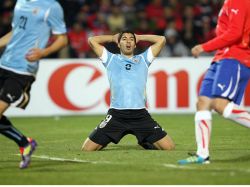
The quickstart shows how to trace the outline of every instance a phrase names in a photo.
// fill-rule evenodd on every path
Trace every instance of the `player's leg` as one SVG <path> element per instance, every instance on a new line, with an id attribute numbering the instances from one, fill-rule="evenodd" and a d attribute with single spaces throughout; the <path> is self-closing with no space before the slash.
<path id="1" fill-rule="evenodd" d="M 197 147 L 196 156 L 191 160 L 194 160 L 194 164 L 196 162 L 202 162 L 209 159 L 209 147 L 212 129 L 212 116 L 211 112 L 212 94 L 212 89 L 214 81 L 214 76 L 217 69 L 217 64 L 212 64 L 206 73 L 206 74 L 202 82 L 199 94 L 198 100 L 196 105 L 197 111 L 195 114 L 195 120 L 194 118 L 195 126 L 195 134 Z"/>
<path id="2" fill-rule="evenodd" d="M 237 68 L 237 64 L 232 60 L 223 60 L 219 62 L 212 64 L 207 73 L 202 83 L 199 95 L 197 106 L 197 111 L 195 117 L 195 130 L 197 146 L 197 155 L 196 160 L 192 156 L 189 162 L 206 163 L 209 157 L 209 146 L 212 129 L 212 116 L 210 110 L 213 109 L 218 109 L 224 107 L 229 102 L 226 98 L 233 92 L 233 85 L 237 84 L 235 83 L 238 78 L 232 77 Z M 215 102 L 219 100 L 221 102 Z M 214 99 L 219 98 L 221 99 Z"/>
<path id="3" fill-rule="evenodd" d="M 211 136 L 212 128 L 212 112 L 211 114 L 212 107 L 212 103 L 214 96 L 214 92 L 215 88 L 218 88 L 218 83 L 221 73 L 220 68 L 221 70 L 221 63 L 212 63 L 205 75 L 200 88 L 199 95 L 196 108 L 197 108 L 197 112 L 195 114 L 195 132 L 197 147 L 197 151 L 195 156 L 191 156 L 188 160 L 179 163 L 183 163 L 183 164 L 191 162 L 192 163 L 208 163 L 209 157 L 209 148 Z"/>
<path id="4" fill-rule="evenodd" d="M 22 159 L 21 163 L 20 164 L 20 168 L 25 168 L 29 165 L 32 152 L 35 150 L 36 145 L 37 145 L 35 141 L 23 135 L 20 131 L 15 128 L 7 117 L 3 115 L 5 111 L 9 106 L 11 104 L 15 103 L 20 106 L 24 108 L 27 104 L 29 100 L 29 98 L 27 92 L 29 91 L 30 85 L 33 81 L 33 77 L 30 78 L 26 76 L 23 77 L 26 77 L 22 80 L 23 76 L 14 74 L 9 72 L 4 71 L 6 70 L 1 70 L 1 77 L 5 80 L 1 82 L 0 99 L 0 133 L 7 137 L 8 138 L 16 142 L 19 147 L 21 153 Z M 11 78 L 5 78 L 6 73 Z M 26 88 L 28 89 L 23 89 Z M 23 95 L 25 94 L 26 96 Z"/>
<path id="5" fill-rule="evenodd" d="M 224 117 L 233 121 L 248 128 L 250 128 L 250 115 L 248 111 L 247 111 L 242 107 L 232 102 L 231 102 L 227 104 L 223 112 L 223 115 Z"/>
<path id="6" fill-rule="evenodd" d="M 0 133 L 7 137 L 8 138 L 16 142 L 16 143 L 19 147 L 22 159 L 19 166 L 22 169 L 28 167 L 29 164 L 31 159 L 31 156 L 35 149 L 37 145 L 36 141 L 30 138 L 28 138 L 24 135 L 18 130 L 14 127 L 10 121 L 6 116 L 2 115 L 0 121 Z M 0 106 L 2 105 L 3 101 L 0 101 Z"/>
<path id="7" fill-rule="evenodd" d="M 152 118 L 146 109 L 138 111 L 138 117 L 133 120 L 131 124 L 127 124 L 129 125 L 131 129 L 133 134 L 137 137 L 138 141 L 138 144 L 142 146 L 144 149 L 151 150 L 171 150 L 175 148 L 175 145 L 173 141 L 169 135 L 167 135 L 166 131 Z"/>
<path id="8" fill-rule="evenodd" d="M 197 151 L 196 154 L 201 157 L 205 159 L 209 157 L 209 147 L 211 134 L 212 128 L 212 115 L 210 109 L 212 100 L 208 97 L 204 96 L 199 96 L 198 98 L 197 107 L 197 111 L 195 114 L 195 131 L 197 147 Z"/>
<path id="9" fill-rule="evenodd" d="M 233 121 L 248 128 L 250 128 L 250 114 L 244 108 L 240 106 L 241 101 L 245 91 L 245 89 L 250 78 L 250 72 L 249 68 L 248 68 L 236 61 L 231 62 L 233 63 L 234 68 L 229 72 L 228 72 L 232 78 L 230 90 L 228 87 L 228 92 L 222 96 L 226 97 L 224 98 L 217 98 L 213 99 L 213 109 L 223 116 L 224 117 Z"/>
<path id="10" fill-rule="evenodd" d="M 106 117 L 100 124 L 99 124 L 84 142 L 82 146 L 82 151 L 97 151 L 102 149 L 102 148 L 107 146 L 111 141 L 111 140 L 106 133 L 107 133 L 108 129 L 109 129 L 110 125 L 107 125 L 110 123 L 112 116 L 111 117 L 108 113 Z"/>
<path id="11" fill-rule="evenodd" d="M 178 163 L 181 164 L 190 164 L 192 163 L 205 164 L 209 163 L 209 148 L 211 135 L 212 127 L 212 118 L 211 111 L 209 110 L 211 102 L 211 101 L 212 100 L 207 97 L 203 96 L 198 98 L 197 107 L 198 109 L 195 115 L 195 133 L 197 148 L 196 154 L 191 154 L 187 159 L 179 160 Z"/>
<path id="12" fill-rule="evenodd" d="M 186 159 L 180 160 L 178 162 L 179 164 L 200 163 L 208 163 L 209 157 L 209 148 L 210 140 L 212 129 L 212 116 L 211 112 L 212 96 L 212 90 L 216 69 L 217 71 L 217 64 L 212 64 L 206 73 L 206 74 L 202 82 L 199 94 L 198 100 L 196 105 L 197 111 L 195 114 L 195 134 L 197 147 L 197 151 L 196 154 L 192 155 Z"/>
<path id="13" fill-rule="evenodd" d="M 166 136 L 159 140 L 153 143 L 154 146 L 159 150 L 173 150 L 175 147 L 175 145 L 172 139 L 169 135 L 166 135 Z"/>
<path id="14" fill-rule="evenodd" d="M 9 107 L 9 104 L 1 100 L 0 101 L 0 133 L 7 137 L 8 138 L 16 142 L 16 144 L 20 147 L 24 147 L 28 145 L 28 141 L 26 137 L 19 131 L 15 128 L 7 117 L 3 115 L 4 111 Z"/>
<path id="15" fill-rule="evenodd" d="M 223 115 L 223 117 L 231 120 L 239 124 L 248 128 L 250 128 L 250 115 L 248 111 L 247 111 L 242 107 L 238 104 L 236 104 L 232 101 L 231 103 L 229 100 L 220 98 L 216 98 L 213 102 L 213 107 L 219 114 Z"/>
<path id="16" fill-rule="evenodd" d="M 106 117 L 94 130 L 84 142 L 82 147 L 82 151 L 97 151 L 102 149 L 107 146 L 110 142 L 118 143 L 123 136 L 126 129 L 124 129 L 119 120 L 119 117 L 115 109 L 110 109 Z"/>
<path id="17" fill-rule="evenodd" d="M 248 68 L 240 64 L 237 60 L 231 59 L 224 59 L 217 63 L 213 64 L 214 68 L 212 69 L 215 74 L 211 73 L 212 76 L 209 76 L 212 81 L 209 81 L 207 74 L 202 84 L 200 95 L 205 95 L 209 98 L 213 98 L 207 103 L 210 103 L 210 109 L 213 109 L 219 113 L 224 115 L 224 117 L 231 119 L 245 126 L 249 125 L 249 114 L 232 103 L 230 105 L 230 100 L 234 101 L 238 104 L 240 103 L 247 83 L 249 79 L 249 75 L 250 73 Z M 209 157 L 208 149 L 211 131 L 211 123 L 209 123 L 212 118 L 210 112 L 206 111 L 202 114 L 199 110 L 196 114 L 196 137 L 198 150 L 197 151 L 198 156 L 183 160 L 179 162 L 180 164 L 195 163 L 205 163 Z M 207 92 L 206 89 L 210 88 L 212 82 L 212 88 L 210 92 Z M 208 84 L 204 84 L 207 80 Z M 200 106 L 198 105 L 198 111 Z M 200 105 L 203 106 L 207 105 Z"/>
<path id="18" fill-rule="evenodd" d="M 88 138 L 84 141 L 82 148 L 82 151 L 96 151 L 100 150 L 105 146 L 96 143 Z"/>

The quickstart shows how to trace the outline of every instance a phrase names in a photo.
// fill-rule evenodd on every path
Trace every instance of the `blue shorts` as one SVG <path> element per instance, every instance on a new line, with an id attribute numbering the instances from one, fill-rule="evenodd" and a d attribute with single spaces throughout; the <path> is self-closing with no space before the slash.
<path id="1" fill-rule="evenodd" d="M 213 62 L 206 73 L 201 85 L 199 96 L 206 96 L 210 98 L 224 98 L 237 104 L 240 105 L 245 90 L 248 82 L 250 78 L 250 69 L 243 65 L 237 60 L 233 59 L 224 59 L 218 62 L 214 63 Z"/>

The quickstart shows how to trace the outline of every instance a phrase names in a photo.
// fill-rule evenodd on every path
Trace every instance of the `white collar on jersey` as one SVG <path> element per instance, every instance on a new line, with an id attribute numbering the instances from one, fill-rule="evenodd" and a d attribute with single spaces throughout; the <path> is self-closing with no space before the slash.
<path id="1" fill-rule="evenodd" d="M 122 58 L 132 60 L 134 58 L 135 58 L 136 55 L 129 57 L 126 56 L 122 54 L 119 54 L 119 58 L 121 61 Z"/>

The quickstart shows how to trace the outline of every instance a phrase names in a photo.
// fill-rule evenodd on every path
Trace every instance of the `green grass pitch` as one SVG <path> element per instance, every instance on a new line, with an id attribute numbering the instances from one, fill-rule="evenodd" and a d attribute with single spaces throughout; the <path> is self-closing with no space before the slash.
<path id="1" fill-rule="evenodd" d="M 21 171 L 18 167 L 20 159 L 19 152 L 16 145 L 4 137 L 0 135 L 0 184 L 250 184 L 250 130 L 240 126 L 224 119 L 216 115 L 214 117 L 210 154 L 211 158 L 211 164 L 207 165 L 195 165 L 181 166 L 177 165 L 177 160 L 185 158 L 189 151 L 195 151 L 196 147 L 194 134 L 193 115 L 153 115 L 153 118 L 159 122 L 167 131 L 175 141 L 177 148 L 173 151 L 147 151 L 140 148 L 136 143 L 136 139 L 131 135 L 126 136 L 118 145 L 112 144 L 102 151 L 96 152 L 81 152 L 80 149 L 83 141 L 94 128 L 105 116 L 75 116 L 55 118 L 51 117 L 45 118 L 11 118 L 12 122 L 27 135 L 36 139 L 39 145 L 35 153 L 29 168 Z"/>

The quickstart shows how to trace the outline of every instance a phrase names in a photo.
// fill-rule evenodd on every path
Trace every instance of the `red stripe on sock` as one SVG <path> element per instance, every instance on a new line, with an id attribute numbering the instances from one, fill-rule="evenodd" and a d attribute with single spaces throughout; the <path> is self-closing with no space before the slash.
<path id="1" fill-rule="evenodd" d="M 205 120 L 201 120 L 202 124 L 205 125 L 206 129 L 207 127 L 208 138 L 208 142 L 210 142 L 210 130 L 206 121 Z"/>
<path id="2" fill-rule="evenodd" d="M 200 124 L 199 123 L 199 127 L 201 131 L 202 137 L 202 147 L 205 148 L 205 144 L 204 133 L 202 128 Z"/>
<path id="3" fill-rule="evenodd" d="M 232 113 L 237 114 L 247 112 L 244 110 L 238 110 L 234 109 L 233 108 Z"/>
<path id="4" fill-rule="evenodd" d="M 207 128 L 208 136 L 208 142 L 210 142 L 210 130 L 208 126 L 208 125 L 205 120 L 201 120 L 202 124 Z"/>
<path id="5" fill-rule="evenodd" d="M 205 120 L 201 120 L 202 124 L 206 125 L 205 126 L 208 130 L 209 131 L 208 125 L 207 124 Z"/>

